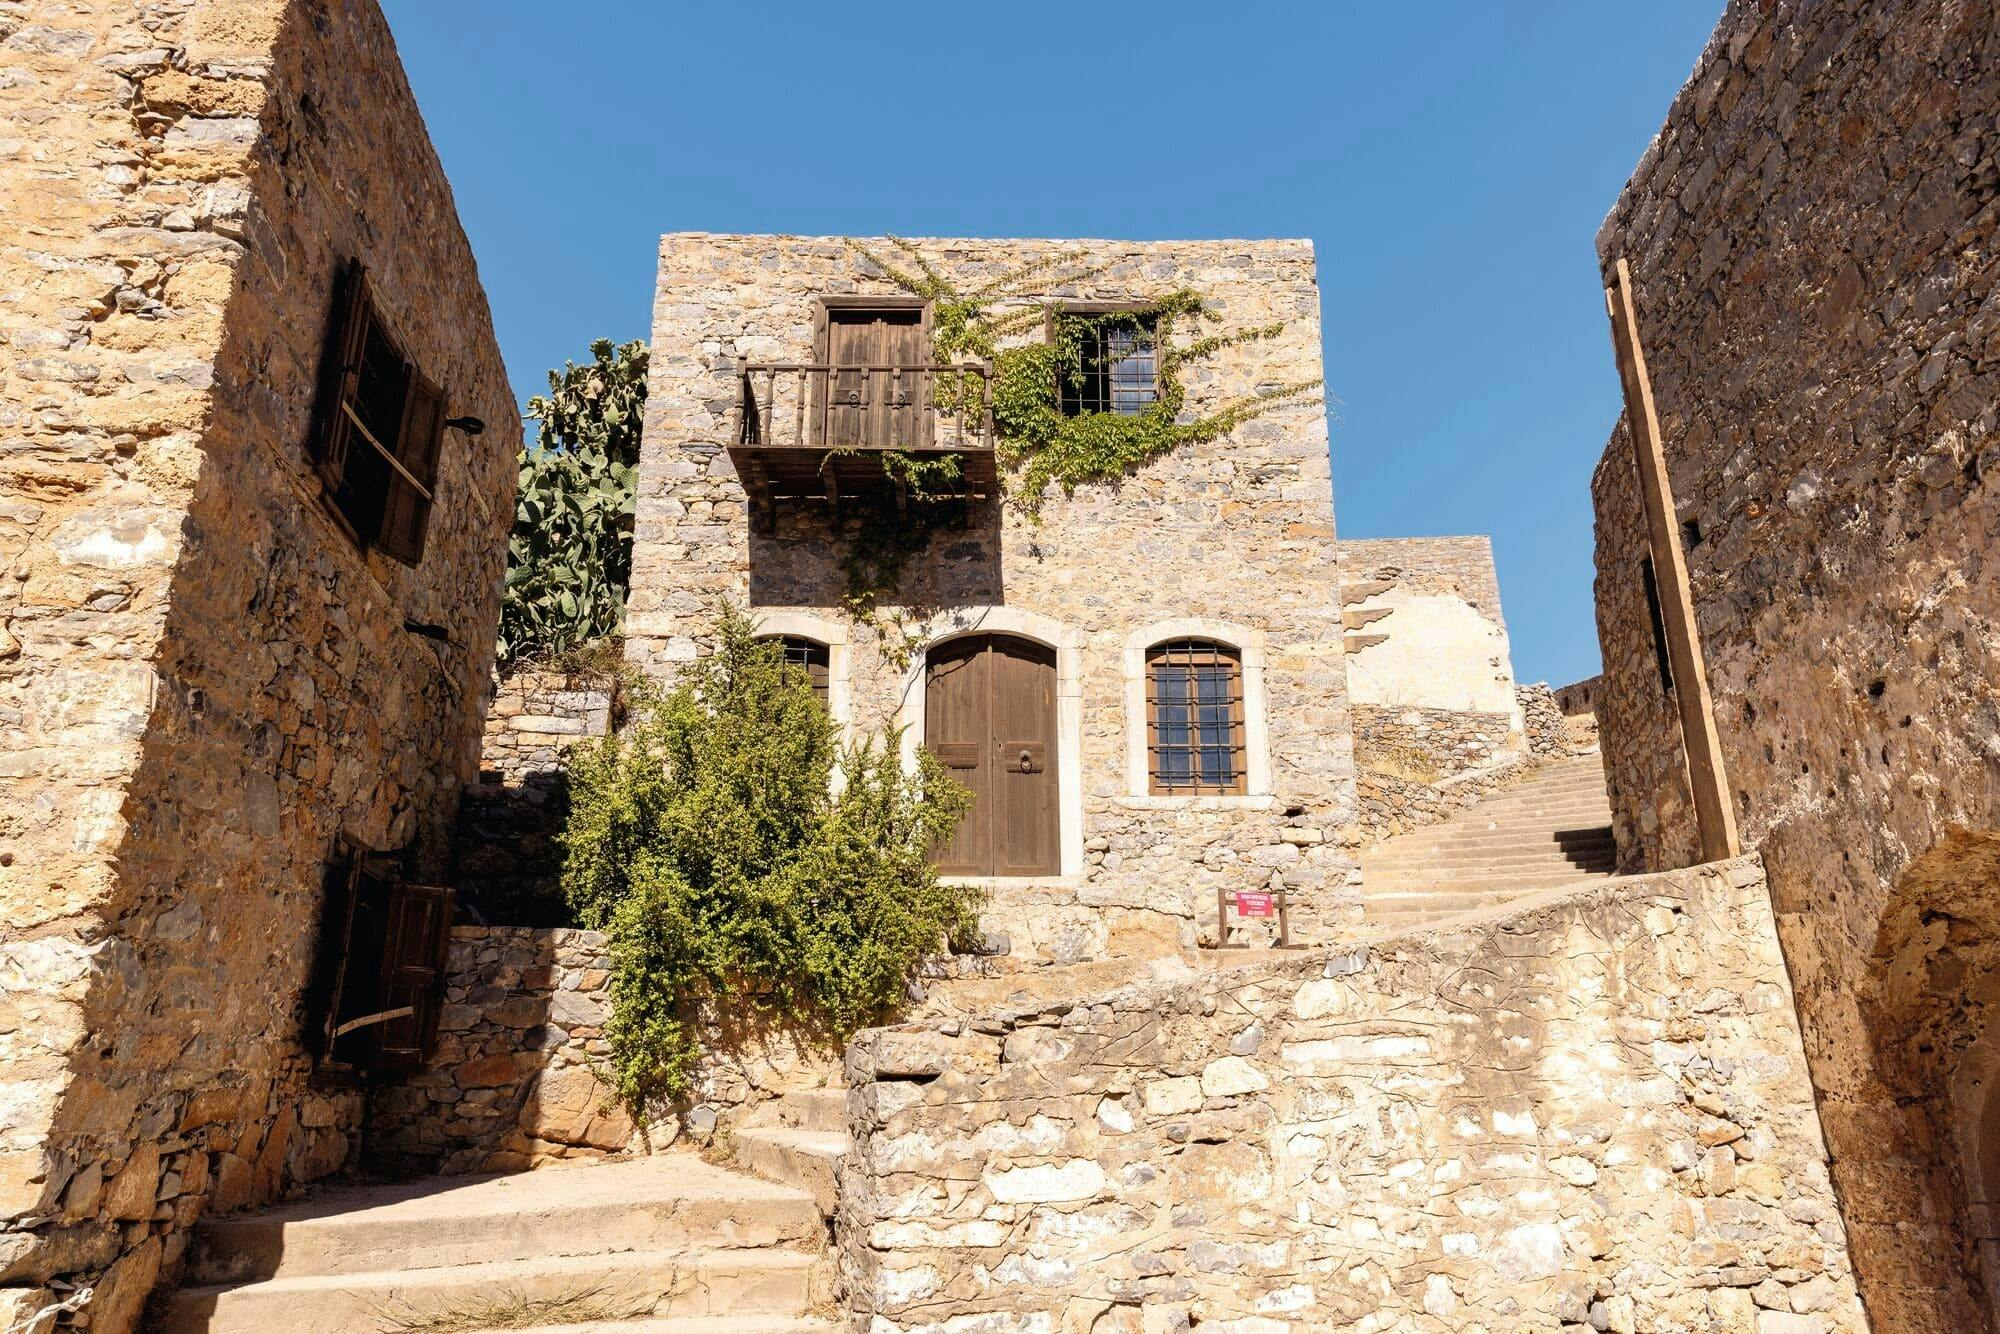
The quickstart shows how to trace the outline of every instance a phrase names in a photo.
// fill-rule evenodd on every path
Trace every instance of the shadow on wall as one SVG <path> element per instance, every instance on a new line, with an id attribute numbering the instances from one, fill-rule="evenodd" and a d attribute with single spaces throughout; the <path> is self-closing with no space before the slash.
<path id="1" fill-rule="evenodd" d="M 885 521 L 846 517 L 837 526 L 825 510 L 789 507 L 779 516 L 774 533 L 765 534 L 752 524 L 749 535 L 749 594 L 751 606 L 842 607 L 849 591 L 848 564 L 869 550 L 861 535 L 866 524 L 883 525 Z M 1003 602 L 1002 549 L 1002 503 L 996 499 L 973 505 L 962 527 L 947 527 L 935 533 L 924 549 L 908 555 L 899 589 L 881 590 L 881 602 L 922 606 L 999 605 Z M 893 519 L 885 524 L 893 532 Z"/>
<path id="2" fill-rule="evenodd" d="M 717 1120 L 794 1089 L 831 1083 L 842 1053 L 826 1036 L 786 1023 L 769 998 L 736 998 L 728 1005 L 706 1005 L 700 1012 L 702 1060 L 691 1110 L 643 1127 L 617 1102 L 609 1069 L 610 967 L 605 936 L 593 931 L 464 925 L 453 929 L 438 1046 L 426 1070 L 370 1094 L 363 1163 L 389 1175 L 515 1171 L 558 1160 L 657 1150 L 674 1143 L 684 1123 L 700 1137 L 714 1130 Z"/>
<path id="3" fill-rule="evenodd" d="M 568 785 L 561 768 L 528 773 L 516 782 L 483 782 L 465 792 L 460 806 L 454 883 L 458 888 L 461 920 L 526 927 L 569 926 L 574 918 L 560 891 L 562 855 L 556 839 L 568 812 Z"/>
<path id="4" fill-rule="evenodd" d="M 453 929 L 438 1046 L 426 1071 L 371 1093 L 363 1164 L 390 1175 L 520 1170 L 552 1159 L 622 1150 L 637 1129 L 595 1071 L 609 1050 L 603 1032 L 609 1006 L 603 937 L 598 932 L 463 926 Z"/>
<path id="5" fill-rule="evenodd" d="M 1879 1077 L 1897 1101 L 1882 1111 L 1878 1148 L 1888 1167 L 1903 1166 L 1908 1178 L 1870 1199 L 1848 1198 L 1846 1205 L 1858 1228 L 1894 1228 L 1918 1244 L 1901 1249 L 1928 1256 L 1936 1288 L 1948 1294 L 1962 1328 L 1984 1327 L 1985 1317 L 1973 1307 L 2000 1309 L 2000 1069 L 2000 899 L 2000 832 L 1954 829 L 1906 870 L 1883 917 L 1871 964 L 1864 1006 Z M 1857 1261 L 1867 1252 L 1857 1237 Z"/>

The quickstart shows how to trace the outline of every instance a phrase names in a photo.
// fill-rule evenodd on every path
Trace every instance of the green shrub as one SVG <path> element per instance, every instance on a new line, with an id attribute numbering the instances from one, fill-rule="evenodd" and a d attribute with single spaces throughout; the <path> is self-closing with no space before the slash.
<path id="1" fill-rule="evenodd" d="M 778 643 L 758 640 L 744 614 L 725 608 L 714 654 L 690 665 L 668 692 L 642 683 L 631 688 L 626 727 L 601 742 L 581 744 L 569 753 L 570 814 L 562 835 L 564 893 L 584 925 L 608 930 L 614 970 L 609 1036 L 618 1091 L 642 1113 L 689 1093 L 699 1053 L 694 1015 L 697 1006 L 759 997 L 783 1020 L 833 1042 L 893 1010 L 923 959 L 974 928 L 978 903 L 974 892 L 940 884 L 927 854 L 953 831 L 971 799 L 925 751 L 917 775 L 904 774 L 892 733 L 845 746 L 803 672 L 785 665 Z"/>

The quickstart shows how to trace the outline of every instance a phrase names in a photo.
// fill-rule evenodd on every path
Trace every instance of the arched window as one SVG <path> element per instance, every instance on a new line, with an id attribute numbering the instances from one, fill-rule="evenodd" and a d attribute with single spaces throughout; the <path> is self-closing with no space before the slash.
<path id="1" fill-rule="evenodd" d="M 1145 653 L 1146 745 L 1150 792 L 1154 795 L 1244 795 L 1248 790 L 1244 676 L 1241 652 L 1230 646 L 1206 639 L 1177 639 L 1154 644 Z"/>
<path id="2" fill-rule="evenodd" d="M 771 636 L 782 643 L 785 663 L 802 671 L 807 675 L 815 694 L 823 704 L 830 703 L 831 657 L 829 646 L 817 640 L 797 635 Z"/>

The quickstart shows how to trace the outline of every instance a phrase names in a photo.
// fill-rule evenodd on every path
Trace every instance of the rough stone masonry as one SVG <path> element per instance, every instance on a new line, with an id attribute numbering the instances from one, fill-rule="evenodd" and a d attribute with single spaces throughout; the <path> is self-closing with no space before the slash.
<path id="1" fill-rule="evenodd" d="M 310 0 L 12 0 L 0 5 L 0 188 L 10 222 L 0 242 L 0 1066 L 0 1322 L 41 1305 L 51 1280 L 96 1288 L 88 1319 L 99 1334 L 127 1331 L 157 1274 L 172 1272 L 197 1215 L 261 1200 L 347 1163 L 360 1106 L 356 1093 L 313 1086 L 299 1031 L 326 861 L 340 836 L 362 847 L 403 850 L 413 876 L 440 876 L 456 797 L 477 763 L 477 700 L 489 671 L 520 427 L 470 253 L 381 15 L 373 4 Z M 447 435 L 425 561 L 414 569 L 358 551 L 319 503 L 304 449 L 337 262 L 365 261 L 383 319 L 458 411 L 486 419 L 482 438 Z"/>
<path id="2" fill-rule="evenodd" d="M 1599 235 L 1601 260 L 1630 262 L 1738 827 L 1765 858 L 1863 1296 L 1880 1331 L 1984 1329 L 2000 1282 L 2000 1166 L 1992 972 L 2000 926 L 1992 850 L 2000 830 L 2000 585 L 1994 566 L 2000 521 L 2000 18 L 1990 0 L 1732 3 Z M 1606 672 L 1595 693 L 1622 857 L 1629 868 L 1683 866 L 1696 855 L 1683 755 L 1644 587 L 1645 542 L 1628 439 L 1621 428 L 1596 472 L 1598 620 Z"/>
<path id="3" fill-rule="evenodd" d="M 1748 858 L 1540 898 L 1485 920 L 1007 1012 L 876 1030 L 859 1037 L 847 1056 L 854 1149 L 843 1170 L 837 1237 L 857 1327 L 885 1334 L 1002 1330 L 1054 1334 L 1290 1334 L 1316 1330 L 1701 1331 L 1705 1334 L 1814 1334 L 1863 1329 L 1760 865 Z"/>

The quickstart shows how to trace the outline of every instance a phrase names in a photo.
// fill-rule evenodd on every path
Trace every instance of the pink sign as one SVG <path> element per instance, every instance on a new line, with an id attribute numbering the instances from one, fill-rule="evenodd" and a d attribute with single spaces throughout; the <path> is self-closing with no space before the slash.
<path id="1" fill-rule="evenodd" d="M 1243 917 L 1257 917 L 1268 918 L 1274 916 L 1274 896 L 1271 892 L 1251 891 L 1237 891 L 1235 896 L 1237 913 Z"/>

